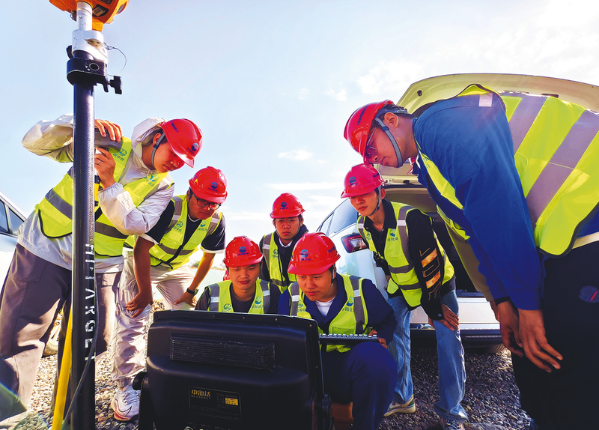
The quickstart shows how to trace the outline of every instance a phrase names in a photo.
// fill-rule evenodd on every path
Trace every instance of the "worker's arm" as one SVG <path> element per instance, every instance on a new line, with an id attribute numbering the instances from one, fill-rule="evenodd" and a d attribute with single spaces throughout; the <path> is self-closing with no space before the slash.
<path id="1" fill-rule="evenodd" d="M 73 158 L 73 115 L 64 115 L 53 121 L 48 121 L 42 120 L 37 123 L 27 132 L 22 141 L 22 145 L 29 151 L 37 155 L 46 156 L 60 162 L 72 162 Z M 120 142 L 122 138 L 122 132 L 121 127 L 114 123 L 102 120 L 95 120 L 95 126 L 99 133 L 95 140 L 95 146 L 115 146 L 109 141 Z"/>
<path id="2" fill-rule="evenodd" d="M 445 264 L 441 248 L 432 227 L 431 219 L 419 210 L 412 210 L 407 214 L 406 223 L 409 232 L 409 251 L 422 291 L 421 304 L 429 319 L 429 323 L 433 326 L 432 320 L 437 320 L 451 330 L 457 330 L 459 326 L 459 318 L 450 308 L 441 303 L 441 293 L 444 277 Z"/>
<path id="3" fill-rule="evenodd" d="M 154 243 L 143 238 L 138 237 L 134 249 L 134 267 L 135 275 L 138 287 L 138 293 L 126 306 L 127 311 L 135 311 L 133 318 L 137 317 L 153 300 L 150 271 L 151 267 L 150 250 Z"/>
<path id="4" fill-rule="evenodd" d="M 192 291 L 196 291 L 196 290 L 205 277 L 212 266 L 215 254 L 214 253 L 204 252 L 200 261 L 195 275 L 193 280 L 188 289 Z M 176 301 L 174 303 L 175 305 L 184 302 L 191 305 L 195 294 L 191 294 L 185 291 L 181 297 Z"/>
<path id="5" fill-rule="evenodd" d="M 128 235 L 140 235 L 150 230 L 158 221 L 161 215 L 169 203 L 174 193 L 174 187 L 169 185 L 169 177 L 158 184 L 158 190 L 146 198 L 139 206 L 135 206 L 128 191 L 124 190 L 122 183 L 118 182 L 107 188 L 99 191 L 98 196 L 102 211 L 117 229 L 122 233 Z M 140 174 L 139 178 L 145 177 L 145 174 Z"/>
<path id="6" fill-rule="evenodd" d="M 362 282 L 362 291 L 366 305 L 368 317 L 368 325 L 375 330 L 381 344 L 386 347 L 393 339 L 393 333 L 397 323 L 393 310 L 384 298 L 381 293 L 370 280 L 364 279 Z M 279 303 L 279 309 L 281 312 L 281 306 L 283 299 Z M 286 291 L 283 295 L 287 294 Z"/>
<path id="7" fill-rule="evenodd" d="M 200 310 L 207 311 L 209 306 L 209 303 L 210 291 L 209 287 L 206 287 L 203 292 L 198 301 L 195 307 L 195 310 Z"/>

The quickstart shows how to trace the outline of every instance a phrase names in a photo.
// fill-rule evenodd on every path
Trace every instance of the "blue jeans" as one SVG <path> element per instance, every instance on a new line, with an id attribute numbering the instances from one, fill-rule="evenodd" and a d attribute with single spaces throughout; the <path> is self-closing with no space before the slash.
<path id="1" fill-rule="evenodd" d="M 437 343 L 439 380 L 438 384 L 440 399 L 434 406 L 435 411 L 440 417 L 460 421 L 467 421 L 467 413 L 460 404 L 465 392 L 465 375 L 464 354 L 459 331 L 452 331 L 438 321 L 434 321 Z M 394 311 L 397 322 L 393 340 L 389 349 L 397 364 L 397 375 L 394 399 L 396 403 L 406 403 L 413 394 L 413 384 L 410 367 L 411 348 L 410 341 L 410 311 L 402 295 L 387 300 Z M 454 313 L 458 314 L 458 306 L 456 292 L 453 290 L 441 297 L 441 302 L 449 307 Z"/>

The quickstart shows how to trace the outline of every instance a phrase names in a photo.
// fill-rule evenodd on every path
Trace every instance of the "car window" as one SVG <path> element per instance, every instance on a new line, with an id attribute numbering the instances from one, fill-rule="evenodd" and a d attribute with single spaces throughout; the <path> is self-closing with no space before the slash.
<path id="1" fill-rule="evenodd" d="M 4 202 L 0 202 L 0 233 L 9 233 L 8 222 L 5 205 Z"/>
<path id="2" fill-rule="evenodd" d="M 328 233 L 328 229 L 332 220 L 333 216 L 333 214 L 332 214 L 328 216 L 318 229 L 319 232 L 323 232 L 326 235 Z"/>
<path id="3" fill-rule="evenodd" d="M 348 198 L 334 211 L 333 218 L 329 230 L 329 235 L 336 233 L 340 231 L 350 225 L 356 223 L 358 216 L 357 212 L 350 203 Z"/>
<path id="4" fill-rule="evenodd" d="M 9 215 L 10 229 L 11 233 L 15 234 L 16 235 L 21 224 L 24 222 L 19 215 L 18 215 L 9 208 Z"/>

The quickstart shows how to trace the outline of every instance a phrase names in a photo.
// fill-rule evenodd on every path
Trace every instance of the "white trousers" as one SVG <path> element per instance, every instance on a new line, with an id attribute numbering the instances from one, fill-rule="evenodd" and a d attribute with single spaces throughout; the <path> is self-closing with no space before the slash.
<path id="1" fill-rule="evenodd" d="M 133 253 L 129 250 L 125 255 L 124 267 L 118 287 L 116 298 L 116 321 L 111 345 L 112 359 L 112 375 L 120 388 L 130 385 L 134 376 L 145 367 L 147 325 L 152 305 L 147 306 L 135 319 L 132 315 L 136 312 L 126 310 L 126 304 L 136 296 L 139 290 L 135 276 Z M 189 266 L 184 266 L 173 270 L 164 266 L 151 267 L 150 273 L 152 288 L 157 288 L 166 301 L 166 309 L 178 309 L 189 310 L 194 308 L 184 302 L 174 306 L 174 302 L 179 299 L 190 285 L 195 275 L 195 270 Z"/>

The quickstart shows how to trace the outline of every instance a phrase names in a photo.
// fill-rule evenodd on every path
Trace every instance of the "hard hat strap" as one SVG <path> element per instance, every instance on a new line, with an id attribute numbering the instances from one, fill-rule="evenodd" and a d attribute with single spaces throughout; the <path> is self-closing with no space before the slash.
<path id="1" fill-rule="evenodd" d="M 157 142 L 153 145 L 153 148 L 151 156 L 151 164 L 152 170 L 156 170 L 154 164 L 154 160 L 155 154 L 159 146 L 163 143 L 164 143 L 163 140 L 165 138 L 165 134 L 164 131 L 161 135 L 161 136 Z"/>
<path id="2" fill-rule="evenodd" d="M 391 133 L 388 127 L 384 124 L 382 120 L 378 118 L 374 118 L 374 122 L 375 120 L 383 132 L 384 131 L 391 142 L 395 152 L 398 162 L 398 168 L 399 166 L 400 168 L 403 163 L 404 159 L 403 160 L 402 155 L 397 142 L 394 137 Z"/>
<path id="3" fill-rule="evenodd" d="M 381 187 L 380 186 L 375 190 L 377 194 L 377 199 L 378 199 L 376 208 L 375 208 L 371 214 L 366 217 L 370 217 L 376 213 L 379 209 L 381 205 L 382 200 L 380 195 L 380 191 Z"/>

